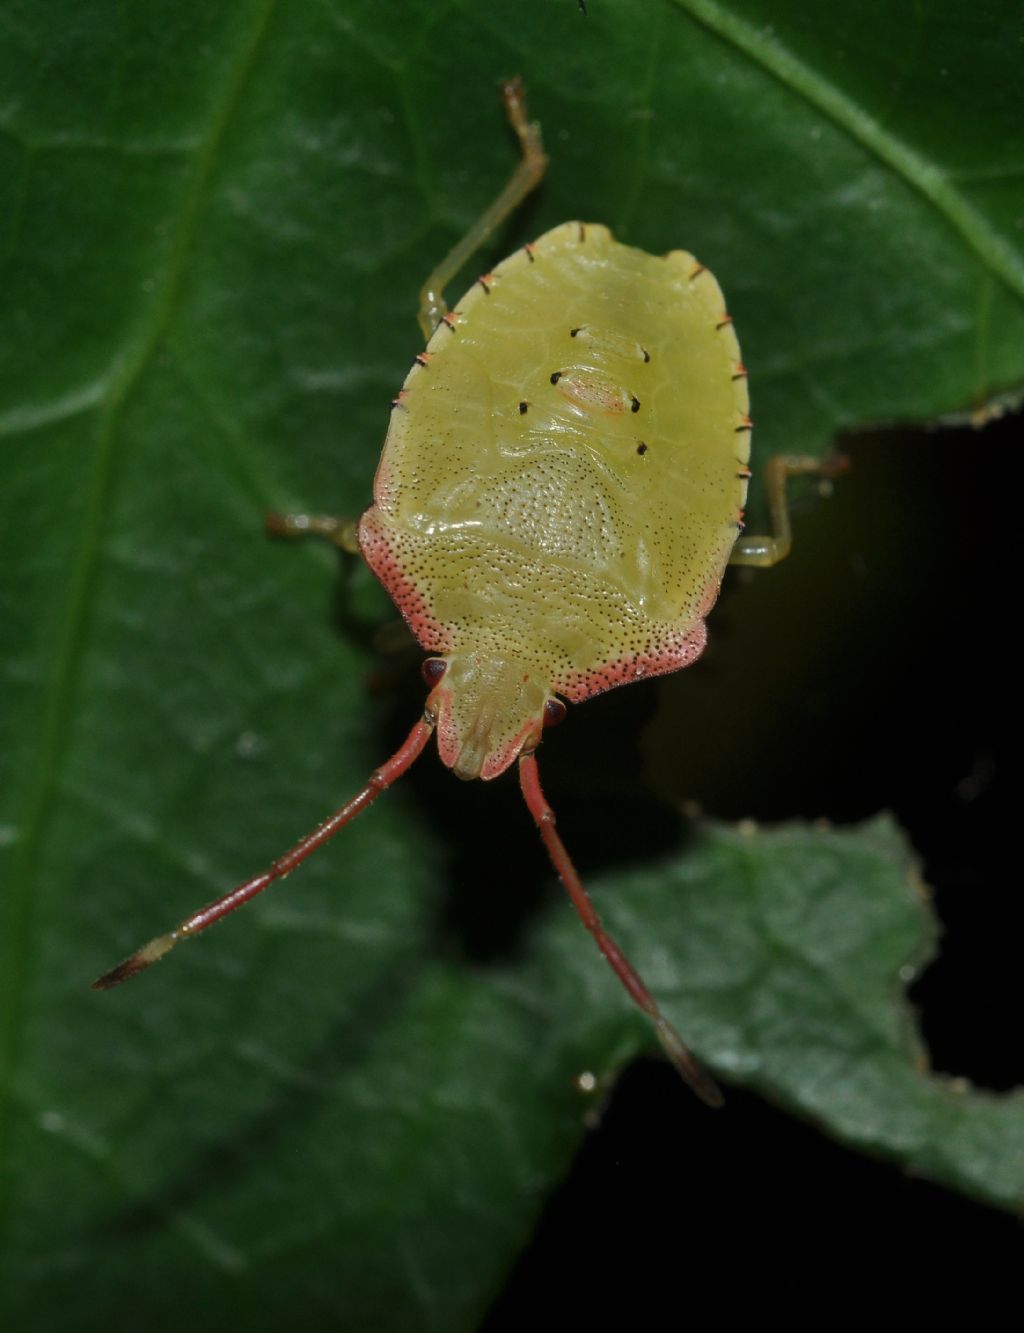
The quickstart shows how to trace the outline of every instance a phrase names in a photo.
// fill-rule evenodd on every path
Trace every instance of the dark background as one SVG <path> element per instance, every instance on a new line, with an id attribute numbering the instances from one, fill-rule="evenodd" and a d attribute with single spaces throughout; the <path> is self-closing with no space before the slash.
<path id="1" fill-rule="evenodd" d="M 940 951 L 909 992 L 936 1071 L 1001 1092 L 1024 1082 L 1020 1029 L 1024 925 L 1016 847 L 1020 816 L 1017 750 L 1020 667 L 1016 562 L 1022 418 L 1009 417 L 984 428 L 867 435 L 844 443 L 853 465 L 830 499 L 799 515 L 793 563 L 758 578 L 758 594 L 771 601 L 831 586 L 837 616 L 813 631 L 838 641 L 837 663 L 812 698 L 794 708 L 780 700 L 780 762 L 771 773 L 733 768 L 730 782 L 711 780 L 699 793 L 709 812 L 724 817 L 861 819 L 877 809 L 892 809 L 918 852 L 942 927 Z M 756 1097 L 729 1087 L 725 1109 L 712 1114 L 694 1100 L 666 1064 L 646 1060 L 626 1072 L 486 1325 L 486 1333 L 517 1329 L 536 1316 L 571 1316 L 577 1326 L 674 1309 L 681 1325 L 713 1311 L 716 1320 L 786 1311 L 824 1319 L 860 1300 L 880 1314 L 905 1301 L 921 1317 L 948 1314 L 952 1305 L 1018 1307 L 1022 1236 L 1018 1220 L 906 1175 L 896 1165 L 859 1156 Z M 728 679 L 739 625 L 729 589 L 711 619 L 709 667 Z M 831 763 L 816 758 L 824 732 Z M 586 836 L 583 811 L 573 834 Z"/>

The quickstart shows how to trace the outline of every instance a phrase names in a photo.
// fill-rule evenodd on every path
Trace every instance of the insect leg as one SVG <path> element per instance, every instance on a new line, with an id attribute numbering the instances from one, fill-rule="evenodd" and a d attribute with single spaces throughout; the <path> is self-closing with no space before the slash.
<path id="1" fill-rule="evenodd" d="M 786 489 L 787 480 L 795 475 L 814 474 L 824 477 L 834 477 L 849 465 L 845 456 L 839 455 L 824 459 L 806 456 L 778 455 L 769 459 L 765 465 L 764 480 L 773 532 L 769 535 L 739 534 L 730 557 L 730 564 L 763 567 L 770 567 L 785 558 L 791 549 L 792 536 Z"/>
<path id="2" fill-rule="evenodd" d="M 285 513 L 271 512 L 266 515 L 265 524 L 267 533 L 276 537 L 295 538 L 309 536 L 317 536 L 330 541 L 348 554 L 359 554 L 358 520 L 328 515 L 314 515 L 302 513 Z"/>
<path id="3" fill-rule="evenodd" d="M 92 983 L 92 989 L 108 989 L 130 978 L 160 959 L 179 942 L 209 927 L 253 898 L 275 881 L 286 876 L 312 853 L 370 805 L 380 793 L 406 772 L 420 754 L 432 734 L 434 723 L 431 718 L 420 719 L 397 752 L 373 773 L 363 788 L 351 799 L 264 871 L 190 915 L 169 933 L 156 937 Z"/>
<path id="4" fill-rule="evenodd" d="M 679 1035 L 664 1016 L 647 988 L 616 943 L 604 928 L 596 910 L 555 827 L 555 817 L 541 789 L 535 753 L 521 755 L 519 762 L 520 781 L 524 798 L 555 868 L 584 925 L 594 938 L 600 950 L 634 1001 L 651 1019 L 664 1050 L 683 1078 L 700 1098 L 711 1106 L 721 1106 L 723 1098 L 716 1084 L 698 1063 Z"/>
<path id="5" fill-rule="evenodd" d="M 502 85 L 502 97 L 509 121 L 519 140 L 522 153 L 521 161 L 501 192 L 475 221 L 430 275 L 421 289 L 418 316 L 419 323 L 425 339 L 429 339 L 438 323 L 449 312 L 443 294 L 444 288 L 488 237 L 536 186 L 544 175 L 548 161 L 542 143 L 540 125 L 528 121 L 524 92 L 520 79 L 516 76 Z"/>

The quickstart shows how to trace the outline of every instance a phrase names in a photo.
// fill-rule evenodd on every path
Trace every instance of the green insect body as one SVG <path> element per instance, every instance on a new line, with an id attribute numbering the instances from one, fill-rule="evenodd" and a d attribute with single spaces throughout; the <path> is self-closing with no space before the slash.
<path id="1" fill-rule="evenodd" d="M 478 279 L 452 313 L 443 300 L 443 287 L 542 177 L 547 163 L 537 126 L 528 121 L 520 84 L 513 80 L 502 89 L 507 112 L 522 147 L 522 161 L 502 192 L 430 276 L 421 293 L 419 319 L 428 341 L 395 400 L 370 507 L 358 525 L 329 516 L 271 515 L 268 525 L 279 536 L 320 535 L 367 559 L 428 654 L 422 671 L 430 690 L 422 716 L 399 749 L 348 802 L 270 866 L 140 948 L 93 983 L 105 990 L 141 972 L 181 941 L 207 928 L 285 875 L 366 808 L 420 756 L 436 729 L 441 759 L 460 777 L 492 779 L 517 760 L 523 796 L 551 859 L 583 923 L 635 1003 L 645 1012 L 675 1067 L 705 1101 L 716 1105 L 722 1098 L 602 923 L 563 843 L 540 785 L 536 756 L 543 729 L 564 715 L 564 703 L 692 663 L 705 646 L 704 618 L 716 599 L 726 562 L 770 566 L 787 553 L 791 542 L 784 483 L 794 473 L 836 470 L 809 457 L 776 457 L 764 474 L 774 531 L 770 536 L 741 535 L 751 433 L 745 368 L 718 283 L 691 255 L 678 250 L 659 258 L 618 243 L 604 226 L 571 222 L 555 228 Z"/>
<path id="2" fill-rule="evenodd" d="M 573 222 L 562 225 L 508 258 L 475 284 L 437 328 L 396 399 L 370 508 L 359 526 L 359 545 L 426 651 L 445 657 L 448 669 L 433 695 L 441 757 L 459 776 L 493 778 L 509 766 L 541 724 L 546 702 L 556 694 L 576 703 L 608 688 L 683 667 L 697 658 L 705 643 L 704 617 L 713 603 L 733 544 L 746 494 L 750 436 L 746 376 L 717 281 L 690 255 L 678 250 L 660 259 L 615 241 L 606 227 Z"/>

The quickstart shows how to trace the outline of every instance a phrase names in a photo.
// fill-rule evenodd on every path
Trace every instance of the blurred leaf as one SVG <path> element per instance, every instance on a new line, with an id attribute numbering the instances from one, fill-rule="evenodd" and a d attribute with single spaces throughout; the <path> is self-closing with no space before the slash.
<path id="1" fill-rule="evenodd" d="M 270 899 L 124 992 L 97 998 L 86 983 L 118 956 L 277 854 L 365 776 L 409 726 L 421 693 L 368 698 L 364 647 L 332 621 L 371 597 L 365 573 L 340 582 L 324 550 L 267 548 L 259 530 L 264 509 L 315 505 L 353 514 L 364 506 L 393 391 L 417 348 L 414 299 L 425 272 L 491 196 L 515 159 L 494 91 L 499 76 L 522 72 L 553 157 L 549 179 L 480 264 L 567 217 L 594 218 L 645 249 L 691 248 L 722 279 L 750 366 L 760 449 L 823 450 L 849 424 L 970 412 L 1024 384 L 1024 296 L 1016 80 L 1021 21 L 1016 5 L 846 6 L 839 15 L 792 4 L 616 3 L 473 6 L 111 4 L 44 3 L 0 8 L 5 322 L 0 354 L 3 660 L 0 977 L 2 1307 L 12 1328 L 216 1325 L 279 1328 L 300 1308 L 309 1327 L 472 1327 L 582 1135 L 581 1068 L 608 1071 L 651 1042 L 562 903 L 481 949 L 451 905 L 530 893 L 546 874 L 513 791 L 457 789 L 433 762 Z M 905 856 L 889 833 L 782 833 L 761 843 L 721 831 L 627 876 L 592 873 L 610 918 L 696 1045 L 722 1073 L 754 1082 L 850 1139 L 997 1203 L 1020 1200 L 1018 1102 L 957 1093 L 920 1075 L 893 979 L 928 934 L 904 888 Z"/>

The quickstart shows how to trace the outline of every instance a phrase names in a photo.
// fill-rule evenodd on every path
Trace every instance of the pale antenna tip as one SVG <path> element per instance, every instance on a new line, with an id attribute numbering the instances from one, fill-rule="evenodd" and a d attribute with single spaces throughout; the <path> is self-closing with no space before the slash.
<path id="1" fill-rule="evenodd" d="M 655 1018 L 655 1027 L 664 1050 L 684 1080 L 702 1101 L 710 1107 L 717 1108 L 724 1105 L 723 1095 L 715 1082 L 700 1065 L 675 1030 L 663 1016 Z"/>
<path id="2" fill-rule="evenodd" d="M 177 942 L 178 936 L 175 932 L 155 938 L 111 969 L 100 976 L 92 984 L 92 990 L 104 990 L 109 989 L 131 978 L 163 957 Z"/>

